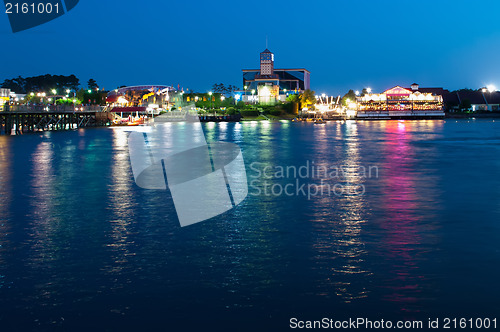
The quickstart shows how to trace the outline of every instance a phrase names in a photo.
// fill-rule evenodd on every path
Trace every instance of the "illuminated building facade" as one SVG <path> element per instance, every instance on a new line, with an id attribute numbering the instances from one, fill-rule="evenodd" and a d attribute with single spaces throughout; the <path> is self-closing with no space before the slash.
<path id="1" fill-rule="evenodd" d="M 173 104 L 183 100 L 179 93 L 173 86 L 159 85 L 146 85 L 144 86 L 135 86 L 119 88 L 108 93 L 106 100 L 107 104 L 112 107 L 117 106 L 141 106 L 156 105 L 161 108 L 167 108 Z"/>
<path id="2" fill-rule="evenodd" d="M 3 110 L 4 104 L 8 103 L 10 99 L 10 89 L 2 89 L 4 88 L 0 89 L 0 111 Z"/>
<path id="3" fill-rule="evenodd" d="M 369 93 L 359 97 L 357 97 L 357 107 L 358 112 L 386 111 L 389 112 L 408 112 L 431 111 L 442 111 L 443 107 L 443 99 L 442 95 L 437 94 L 433 91 L 427 92 L 423 89 L 419 89 L 418 84 L 413 84 L 411 89 L 407 89 L 399 86 L 387 90 L 380 94 L 375 94 Z"/>
<path id="4" fill-rule="evenodd" d="M 279 101 L 285 101 L 287 94 L 299 93 L 310 88 L 310 72 L 305 69 L 275 69 L 274 65 L 275 59 L 274 54 L 267 49 L 260 54 L 260 69 L 243 69 L 243 86 L 246 87 L 243 92 L 243 101 L 248 102 L 252 102 L 264 104 L 273 104 Z"/>

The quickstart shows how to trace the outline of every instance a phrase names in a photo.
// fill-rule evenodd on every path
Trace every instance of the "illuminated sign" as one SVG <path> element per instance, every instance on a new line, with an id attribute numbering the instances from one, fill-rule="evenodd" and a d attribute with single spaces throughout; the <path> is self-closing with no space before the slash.
<path id="1" fill-rule="evenodd" d="M 412 92 L 399 86 L 397 86 L 384 92 L 385 95 L 394 96 L 408 96 L 412 94 Z"/>

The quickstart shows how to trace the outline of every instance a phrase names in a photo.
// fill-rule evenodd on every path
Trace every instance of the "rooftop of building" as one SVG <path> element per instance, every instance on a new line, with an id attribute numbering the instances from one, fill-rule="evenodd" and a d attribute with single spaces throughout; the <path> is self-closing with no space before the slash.
<path id="1" fill-rule="evenodd" d="M 500 91 L 488 92 L 490 91 L 483 92 L 480 90 L 472 91 L 474 90 L 461 90 L 454 93 L 458 102 L 463 102 L 467 100 L 472 104 L 500 104 Z"/>
<path id="2" fill-rule="evenodd" d="M 304 71 L 310 74 L 310 71 L 304 68 L 280 68 L 276 69 L 275 67 L 274 71 Z M 260 72 L 260 69 L 242 69 L 242 72 Z"/>

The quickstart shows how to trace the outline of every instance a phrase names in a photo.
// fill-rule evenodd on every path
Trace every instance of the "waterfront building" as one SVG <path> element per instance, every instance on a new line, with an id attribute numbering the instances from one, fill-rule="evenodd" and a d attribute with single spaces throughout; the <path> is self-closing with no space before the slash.
<path id="1" fill-rule="evenodd" d="M 441 111 L 443 108 L 443 99 L 442 95 L 438 94 L 440 88 L 430 89 L 420 89 L 418 84 L 413 84 L 411 88 L 404 88 L 398 85 L 379 94 L 373 93 L 368 93 L 357 98 L 357 103 L 358 111 L 402 111 L 406 112 L 427 111 L 433 111 L 437 110 Z"/>
<path id="2" fill-rule="evenodd" d="M 3 109 L 5 104 L 9 102 L 10 98 L 11 90 L 9 89 L 0 88 L 0 111 L 4 110 Z"/>
<path id="3" fill-rule="evenodd" d="M 396 86 L 379 94 L 373 93 L 368 93 L 356 98 L 356 103 L 352 104 L 351 108 L 356 108 L 350 110 L 349 114 L 354 117 L 361 119 L 366 118 L 402 119 L 403 118 L 440 118 L 444 117 L 443 105 L 443 97 L 440 93 L 446 90 L 439 88 L 421 88 L 415 83 L 409 88 L 404 88 L 400 86 Z"/>
<path id="4" fill-rule="evenodd" d="M 445 96 L 445 102 L 448 106 L 449 110 L 460 109 L 460 108 L 467 109 L 474 112 L 488 111 L 492 111 L 496 112 L 500 111 L 500 92 L 493 89 L 482 88 L 478 90 L 460 90 L 453 93 L 449 96 Z"/>
<path id="5" fill-rule="evenodd" d="M 276 69 L 274 64 L 275 60 L 274 54 L 266 48 L 260 55 L 260 69 L 243 69 L 243 82 L 244 90 L 240 92 L 243 93 L 242 100 L 246 102 L 251 102 L 263 104 L 274 104 L 279 101 L 285 101 L 288 94 L 299 93 L 310 88 L 310 72 L 304 68 L 294 69 Z"/>
<path id="6" fill-rule="evenodd" d="M 26 98 L 27 94 L 19 94 L 11 91 L 10 94 L 10 101 L 16 103 L 18 103 L 22 101 Z"/>
<path id="7" fill-rule="evenodd" d="M 182 101 L 182 92 L 178 92 L 174 87 L 163 85 L 143 85 L 141 86 L 135 86 L 123 87 L 109 92 L 106 99 L 107 105 L 111 107 L 148 107 L 152 106 L 156 108 L 163 108 L 167 109 L 174 106 L 177 102 Z"/>

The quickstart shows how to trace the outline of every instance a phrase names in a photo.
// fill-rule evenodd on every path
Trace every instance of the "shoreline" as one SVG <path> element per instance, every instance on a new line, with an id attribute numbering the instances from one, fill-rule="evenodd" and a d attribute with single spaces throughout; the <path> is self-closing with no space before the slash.
<path id="1" fill-rule="evenodd" d="M 479 113 L 475 114 L 469 113 L 445 113 L 445 118 L 435 119 L 404 119 L 410 121 L 418 121 L 422 120 L 426 121 L 431 120 L 436 120 L 459 119 L 500 119 L 500 112 L 498 113 Z M 296 116 L 269 116 L 269 114 L 266 118 L 262 116 L 254 117 L 243 117 L 240 122 L 257 121 L 264 121 L 277 122 L 281 121 L 286 120 L 290 121 L 298 117 Z M 371 121 L 379 121 L 384 119 L 343 119 L 342 121 L 348 120 Z M 325 121 L 340 121 L 337 119 L 325 119 Z M 385 119 L 386 120 L 394 120 L 399 121 L 399 119 Z"/>
<path id="2" fill-rule="evenodd" d="M 479 113 L 475 114 L 469 113 L 445 113 L 445 119 L 470 119 L 474 118 L 491 119 L 499 119 L 500 117 L 500 113 Z"/>

